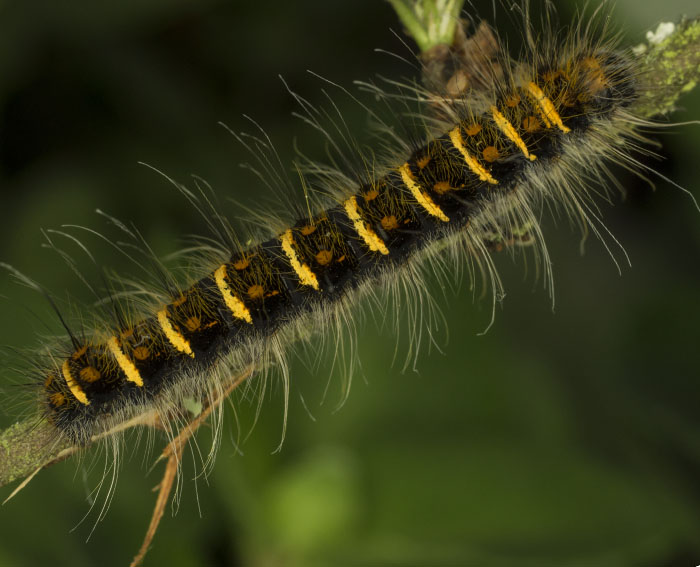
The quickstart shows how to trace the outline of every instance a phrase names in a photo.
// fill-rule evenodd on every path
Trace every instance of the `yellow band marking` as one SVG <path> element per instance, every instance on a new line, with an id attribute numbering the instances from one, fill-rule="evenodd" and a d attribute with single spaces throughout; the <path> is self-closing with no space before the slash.
<path id="1" fill-rule="evenodd" d="M 384 255 L 388 255 L 389 251 L 384 242 L 371 228 L 369 228 L 360 215 L 357 202 L 356 197 L 352 196 L 343 203 L 347 216 L 353 223 L 354 228 L 356 232 L 362 239 L 371 251 L 378 252 Z"/>
<path id="2" fill-rule="evenodd" d="M 533 160 L 537 159 L 535 155 L 530 154 L 526 145 L 513 126 L 498 109 L 496 106 L 492 106 L 491 110 L 493 118 L 497 126 L 505 136 L 513 142 L 529 160 L 533 161 Z"/>
<path id="3" fill-rule="evenodd" d="M 111 353 L 126 376 L 127 380 L 135 384 L 140 387 L 143 387 L 143 381 L 139 371 L 135 365 L 123 352 L 116 336 L 113 336 L 108 340 L 107 345 Z"/>
<path id="4" fill-rule="evenodd" d="M 250 312 L 241 299 L 240 299 L 233 294 L 225 279 L 227 274 L 226 266 L 224 263 L 216 270 L 214 275 L 217 286 L 227 307 L 229 308 L 235 318 L 241 319 L 251 324 L 252 324 L 252 317 Z"/>
<path id="5" fill-rule="evenodd" d="M 168 340 L 175 349 L 193 358 L 195 357 L 188 340 L 178 331 L 174 328 L 169 319 L 167 313 L 167 307 L 157 313 L 157 318 L 160 325 Z"/>
<path id="6" fill-rule="evenodd" d="M 422 191 L 411 171 L 408 162 L 405 162 L 399 169 L 403 182 L 409 189 L 416 200 L 429 214 L 438 218 L 444 222 L 449 222 L 449 218 L 444 213 L 439 206 L 434 203 L 430 197 Z"/>
<path id="7" fill-rule="evenodd" d="M 541 89 L 533 82 L 528 82 L 527 89 L 540 107 L 542 115 L 547 127 L 551 127 L 551 123 L 554 123 L 562 132 L 566 133 L 570 132 L 570 128 L 566 127 L 563 123 L 553 104 L 550 99 L 546 97 Z"/>
<path id="8" fill-rule="evenodd" d="M 62 366 L 62 373 L 68 387 L 75 398 L 83 405 L 91 405 L 85 393 L 77 382 L 76 382 L 71 373 L 69 361 L 65 360 Z"/>
<path id="9" fill-rule="evenodd" d="M 483 181 L 485 181 L 491 184 L 496 184 L 499 182 L 492 177 L 486 169 L 472 156 L 469 153 L 465 146 L 459 125 L 449 132 L 450 139 L 453 145 L 462 155 L 467 165 L 471 170 L 475 174 Z"/>
<path id="10" fill-rule="evenodd" d="M 286 255 L 292 268 L 293 268 L 298 277 L 301 284 L 310 286 L 315 290 L 319 291 L 319 285 L 316 276 L 307 264 L 301 263 L 293 246 L 293 237 L 291 229 L 287 229 L 280 237 L 282 248 Z"/>

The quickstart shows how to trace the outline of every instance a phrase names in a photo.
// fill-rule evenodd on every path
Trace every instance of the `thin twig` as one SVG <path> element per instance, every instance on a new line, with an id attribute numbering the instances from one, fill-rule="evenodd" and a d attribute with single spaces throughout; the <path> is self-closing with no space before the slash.
<path id="1" fill-rule="evenodd" d="M 218 408 L 239 385 L 252 375 L 252 367 L 241 374 L 224 390 L 220 396 L 206 407 L 198 416 L 182 429 L 178 435 L 169 443 L 157 460 L 167 459 L 166 465 L 163 477 L 157 488 L 159 492 L 149 526 L 143 542 L 130 567 L 138 567 L 142 562 L 148 550 L 162 518 L 166 505 L 169 500 L 182 456 L 185 447 L 191 437 L 208 418 L 214 409 Z"/>

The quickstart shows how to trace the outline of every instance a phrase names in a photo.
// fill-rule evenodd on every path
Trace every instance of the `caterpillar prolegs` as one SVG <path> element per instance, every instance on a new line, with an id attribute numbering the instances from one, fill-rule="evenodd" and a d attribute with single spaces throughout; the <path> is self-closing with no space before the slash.
<path id="1" fill-rule="evenodd" d="M 321 209 L 259 242 L 268 243 L 257 259 L 260 263 L 246 266 L 243 270 L 255 270 L 257 280 L 231 280 L 237 262 L 255 262 L 256 258 L 232 258 L 222 264 L 210 266 L 208 282 L 195 288 L 183 287 L 183 302 L 176 296 L 144 318 L 151 338 L 159 335 L 160 341 L 148 345 L 141 334 L 132 345 L 127 326 L 114 325 L 114 332 L 90 345 L 96 351 L 79 354 L 85 345 L 78 345 L 57 361 L 48 386 L 49 405 L 53 394 L 61 394 L 73 413 L 65 412 L 64 429 L 77 439 L 79 432 L 70 425 L 90 422 L 73 416 L 98 407 L 100 379 L 113 378 L 117 387 L 107 391 L 123 393 L 131 389 L 146 392 L 148 373 L 139 369 L 139 347 L 165 354 L 184 369 L 200 352 L 192 345 L 217 326 L 234 326 L 218 317 L 226 315 L 244 330 L 262 320 L 274 325 L 292 318 L 290 310 L 273 311 L 273 305 L 296 306 L 301 310 L 311 305 L 306 298 L 328 293 L 329 284 L 337 291 L 355 276 L 364 277 L 373 269 L 390 271 L 396 268 L 373 268 L 402 247 L 392 244 L 392 234 L 401 236 L 407 249 L 437 239 L 443 227 L 456 220 L 477 230 L 481 205 L 503 190 L 505 194 L 520 194 L 528 173 L 539 167 L 560 167 L 557 163 L 567 159 L 558 145 L 568 143 L 566 136 L 591 136 L 590 125 L 575 127 L 567 122 L 587 119 L 584 102 L 573 96 L 573 107 L 566 106 L 559 85 L 576 83 L 565 65 L 570 62 L 586 76 L 584 94 L 591 95 L 593 87 L 627 93 L 616 70 L 624 67 L 624 59 L 610 61 L 616 71 L 609 74 L 601 55 L 583 52 L 558 59 L 554 70 L 531 63 L 530 81 L 513 73 L 512 82 L 501 88 L 484 109 L 474 112 L 468 102 L 452 112 L 461 113 L 465 123 L 457 122 L 440 133 L 426 147 L 418 144 L 391 168 L 371 170 L 371 183 L 346 188 L 346 198 L 327 208 L 325 218 L 318 214 Z M 603 108 L 595 118 L 599 127 L 610 120 L 606 112 L 624 113 L 624 106 L 606 92 L 598 102 Z M 216 296 L 217 306 L 190 313 L 192 296 L 196 293 L 204 297 L 199 306 L 211 307 Z M 594 164 L 606 163 L 601 159 L 583 153 L 596 150 L 584 143 L 577 150 Z M 614 146 L 614 138 L 606 128 L 593 129 L 601 138 Z M 574 171 L 570 166 L 567 175 L 588 175 L 596 168 Z M 479 122 L 483 129 L 470 138 L 469 127 Z M 457 376 L 466 381 L 470 376 L 466 363 Z M 552 92 L 547 93 L 546 74 L 563 74 L 551 77 Z M 240 255 L 245 257 L 252 247 L 241 246 Z M 536 210 L 530 218 L 518 219 L 540 222 Z M 408 253 L 397 262 L 414 261 Z M 444 166 L 435 171 L 430 168 L 431 162 Z M 321 299 L 313 309 L 325 309 Z M 429 148 L 428 155 L 419 155 L 421 148 Z M 99 421 L 106 407 L 96 410 Z M 597 96 L 590 96 L 588 103 L 595 105 Z M 166 376 L 162 366 L 153 372 Z M 344 272 L 344 262 L 355 264 Z M 90 404 L 80 402 L 80 391 Z M 265 308 L 255 307 L 257 298 Z M 432 368 L 422 373 L 433 376 Z M 89 356 L 94 364 L 84 364 Z M 563 108 L 572 109 L 567 117 Z"/>

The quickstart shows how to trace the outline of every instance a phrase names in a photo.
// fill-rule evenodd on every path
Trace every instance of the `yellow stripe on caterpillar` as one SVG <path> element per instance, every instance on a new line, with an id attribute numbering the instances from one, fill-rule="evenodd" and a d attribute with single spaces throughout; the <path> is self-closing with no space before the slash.
<path id="1" fill-rule="evenodd" d="M 62 366 L 62 373 L 65 381 L 69 389 L 75 398 L 83 405 L 91 405 L 85 393 L 77 382 L 76 382 L 71 373 L 69 361 L 65 360 Z"/>
<path id="2" fill-rule="evenodd" d="M 157 313 L 157 319 L 162 329 L 168 340 L 175 349 L 193 358 L 195 357 L 188 340 L 178 331 L 174 328 L 169 319 L 167 313 L 167 308 L 164 308 Z"/>
<path id="3" fill-rule="evenodd" d="M 496 106 L 492 106 L 491 110 L 493 118 L 497 126 L 506 137 L 516 144 L 516 145 L 526 157 L 532 161 L 537 159 L 535 155 L 530 154 L 526 145 L 513 126 L 498 109 Z"/>
<path id="4" fill-rule="evenodd" d="M 489 173 L 474 157 L 470 155 L 464 144 L 459 125 L 449 132 L 450 139 L 453 145 L 462 155 L 469 169 L 480 178 L 480 180 L 485 181 L 491 184 L 498 184 L 498 181 L 492 177 Z"/>
<path id="5" fill-rule="evenodd" d="M 234 295 L 231 290 L 225 279 L 227 275 L 226 265 L 224 263 L 216 270 L 214 275 L 216 284 L 225 303 L 235 318 L 243 320 L 252 325 L 252 317 L 250 312 L 241 299 Z"/>
<path id="6" fill-rule="evenodd" d="M 138 369 L 132 361 L 125 355 L 120 346 L 116 336 L 112 336 L 107 343 L 109 349 L 124 373 L 128 381 L 133 383 L 140 387 L 143 387 L 143 380 Z"/>
<path id="7" fill-rule="evenodd" d="M 529 82 L 527 85 L 527 90 L 531 95 L 540 107 L 542 116 L 548 128 L 549 128 L 553 122 L 563 133 L 569 133 L 571 129 L 564 125 L 552 102 L 534 82 Z"/>
<path id="8" fill-rule="evenodd" d="M 409 189 L 416 200 L 429 214 L 438 218 L 444 222 L 449 222 L 449 217 L 447 217 L 440 207 L 433 202 L 431 198 L 422 191 L 411 171 L 408 163 L 406 161 L 399 169 L 403 182 Z"/>
<path id="9" fill-rule="evenodd" d="M 389 251 L 384 242 L 365 222 L 360 215 L 357 202 L 356 197 L 352 196 L 343 203 L 347 216 L 353 223 L 354 228 L 356 232 L 365 243 L 371 251 L 378 252 L 384 255 L 388 255 Z"/>
<path id="10" fill-rule="evenodd" d="M 301 284 L 309 286 L 318 291 L 319 287 L 318 281 L 315 274 L 311 270 L 307 264 L 301 263 L 293 246 L 293 237 L 291 229 L 287 229 L 281 236 L 280 239 L 282 248 L 289 260 L 291 266 L 297 275 Z"/>

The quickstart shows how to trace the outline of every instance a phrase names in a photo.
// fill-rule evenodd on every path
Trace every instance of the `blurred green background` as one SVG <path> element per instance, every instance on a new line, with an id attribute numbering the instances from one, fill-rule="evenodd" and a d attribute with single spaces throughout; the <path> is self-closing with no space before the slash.
<path id="1" fill-rule="evenodd" d="M 346 404 L 336 412 L 341 384 L 327 363 L 314 370 L 295 360 L 286 437 L 281 450 L 283 395 L 278 386 L 266 397 L 254 429 L 255 404 L 238 400 L 239 428 L 228 411 L 223 442 L 210 477 L 194 483 L 190 458 L 177 516 L 166 513 L 145 565 L 194 566 L 455 565 L 484 566 L 683 566 L 700 564 L 700 332 L 700 215 L 687 195 L 656 178 L 656 192 L 633 175 L 618 172 L 628 197 L 603 205 L 606 224 L 632 257 L 620 276 L 600 242 L 588 241 L 585 255 L 579 254 L 579 237 L 563 221 L 546 220 L 545 233 L 554 265 L 556 309 L 523 261 L 501 254 L 496 258 L 507 292 L 493 327 L 481 337 L 490 319 L 490 299 L 474 300 L 466 283 L 438 298 L 449 329 L 437 333 L 441 351 L 425 348 L 414 370 L 400 372 L 408 341 L 399 337 L 399 363 L 392 363 L 397 338 L 370 320 L 360 325 L 360 366 Z M 55 254 L 41 248 L 41 230 L 76 223 L 113 234 L 95 208 L 136 224 L 159 255 L 179 250 L 186 234 L 206 232 L 203 223 L 165 181 L 136 162 L 146 161 L 185 183 L 194 172 L 212 184 L 231 216 L 242 215 L 225 197 L 258 206 L 261 185 L 237 164 L 250 159 L 218 122 L 251 131 L 242 114 L 253 116 L 270 133 L 286 165 L 293 158 L 293 138 L 308 154 L 323 157 L 320 138 L 290 115 L 296 108 L 277 75 L 313 102 L 323 104 L 322 83 L 304 71 L 310 69 L 341 84 L 382 74 L 397 79 L 412 71 L 375 47 L 406 53 L 389 29 L 401 29 L 388 4 L 375 0 L 236 3 L 212 0 L 12 1 L 0 1 L 0 260 L 14 265 L 58 293 L 89 301 L 89 295 Z M 145 455 L 143 440 L 137 450 L 126 450 L 112 507 L 86 542 L 99 513 L 89 511 L 90 494 L 100 477 L 103 457 L 99 452 L 45 470 L 18 497 L 0 509 L 0 566 L 127 564 L 138 548 L 148 524 L 161 469 L 147 473 L 157 451 Z M 6 274 L 0 278 L 0 345 L 32 346 L 49 310 L 38 295 L 13 284 Z M 700 197 L 698 154 L 700 127 L 673 127 L 661 137 L 659 170 Z M 630 44 L 658 21 L 697 11 L 697 1 L 617 1 L 614 17 Z M 332 96 L 360 138 L 366 116 L 338 91 Z M 121 271 L 129 266 L 96 239 L 83 239 L 102 263 Z M 697 89 L 674 119 L 682 121 L 700 118 L 700 94 Z M 12 422 L 14 386 L 2 377 L 3 425 Z M 562 22 L 569 21 L 574 6 L 559 1 Z M 490 19 L 491 0 L 470 7 Z M 510 25 L 501 8 L 498 24 Z"/>

